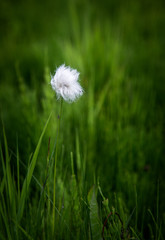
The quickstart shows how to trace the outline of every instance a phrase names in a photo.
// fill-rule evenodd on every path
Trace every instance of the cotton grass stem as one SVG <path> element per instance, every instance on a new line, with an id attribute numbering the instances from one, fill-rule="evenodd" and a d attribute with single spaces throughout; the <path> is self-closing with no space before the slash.
<path id="1" fill-rule="evenodd" d="M 56 169 L 58 154 L 58 147 L 59 137 L 60 129 L 61 115 L 62 111 L 63 99 L 61 99 L 60 109 L 60 113 L 58 117 L 58 124 L 57 137 L 56 142 L 55 155 L 54 170 L 54 177 L 53 192 L 53 235 L 54 237 L 55 229 L 55 213 L 56 209 L 55 205 L 56 201 Z"/>
<path id="2" fill-rule="evenodd" d="M 72 173 L 72 177 L 74 174 L 74 170 L 73 157 L 73 152 L 71 152 L 71 165 Z"/>

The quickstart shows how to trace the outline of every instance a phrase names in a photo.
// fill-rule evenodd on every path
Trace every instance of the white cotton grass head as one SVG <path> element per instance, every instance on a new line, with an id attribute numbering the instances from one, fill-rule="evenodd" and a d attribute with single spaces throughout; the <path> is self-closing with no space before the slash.
<path id="1" fill-rule="evenodd" d="M 58 100 L 61 96 L 65 101 L 69 102 L 73 102 L 76 101 L 79 97 L 83 95 L 83 89 L 79 83 L 78 80 L 79 76 L 79 72 L 75 69 L 70 68 L 69 66 L 65 66 L 65 64 L 64 64 L 57 68 L 57 69 L 54 76 L 51 76 L 51 85 L 54 91 L 56 92 Z"/>

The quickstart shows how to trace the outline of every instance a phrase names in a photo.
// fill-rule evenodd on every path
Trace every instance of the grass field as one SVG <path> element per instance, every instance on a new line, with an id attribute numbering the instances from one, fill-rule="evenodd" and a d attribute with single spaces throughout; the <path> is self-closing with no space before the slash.
<path id="1" fill-rule="evenodd" d="M 0 1 L 0 112 L 1 116 L 0 127 L 0 239 L 18 240 L 23 239 L 45 240 L 54 239 L 111 240 L 126 239 L 163 240 L 165 235 L 165 183 L 164 174 L 165 164 L 164 160 L 165 152 L 164 140 L 165 126 L 165 71 L 164 45 L 165 39 L 165 5 L 163 0 L 155 1 L 128 1 L 116 0 L 104 1 L 71 0 L 55 1 L 51 0 L 45 1 L 11 1 Z M 61 100 L 57 101 L 56 96 L 50 85 L 51 75 L 55 73 L 56 68 L 63 63 L 76 69 L 80 72 L 80 82 L 84 90 L 83 96 L 77 101 L 71 104 L 63 102 L 61 115 L 60 112 Z"/>

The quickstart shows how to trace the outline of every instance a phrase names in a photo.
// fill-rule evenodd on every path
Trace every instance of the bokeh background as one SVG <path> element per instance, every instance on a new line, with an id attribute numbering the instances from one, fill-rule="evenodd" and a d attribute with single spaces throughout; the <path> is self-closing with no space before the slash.
<path id="1" fill-rule="evenodd" d="M 85 188 L 89 189 L 97 177 L 105 195 L 110 199 L 110 206 L 114 201 L 114 193 L 119 194 L 127 212 L 131 213 L 135 207 L 137 199 L 138 231 L 142 233 L 144 238 L 149 239 L 149 224 L 153 225 L 151 217 L 147 212 L 148 207 L 155 215 L 157 210 L 157 199 L 159 194 L 159 223 L 163 224 L 165 216 L 165 202 L 164 159 L 165 149 L 164 144 L 165 122 L 164 118 L 165 96 L 165 60 L 164 55 L 165 33 L 165 1 L 140 0 L 136 1 L 107 0 L 97 1 L 77 0 L 18 1 L 1 0 L 0 5 L 0 99 L 1 129 L 4 124 L 14 170 L 16 162 L 14 156 L 18 144 L 21 160 L 27 165 L 31 154 L 34 150 L 46 120 L 53 109 L 53 115 L 44 138 L 35 172 L 37 178 L 43 182 L 49 138 L 52 150 L 57 129 L 57 118 L 60 105 L 50 85 L 51 74 L 55 73 L 56 68 L 63 63 L 77 69 L 80 73 L 80 81 L 85 91 L 83 97 L 73 104 L 64 103 L 63 108 L 60 137 L 61 149 L 63 160 L 63 171 L 67 172 L 65 182 L 70 173 L 70 152 L 77 153 L 77 138 L 79 142 L 78 146 L 82 157 L 86 163 Z M 75 167 L 77 172 L 81 170 L 78 161 Z M 3 134 L 0 130 L 1 143 L 3 141 Z M 22 167 L 22 179 L 25 173 Z"/>

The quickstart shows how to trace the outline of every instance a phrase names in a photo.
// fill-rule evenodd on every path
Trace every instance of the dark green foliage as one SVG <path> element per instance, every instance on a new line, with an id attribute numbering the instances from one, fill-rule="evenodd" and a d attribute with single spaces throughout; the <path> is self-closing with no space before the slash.
<path id="1" fill-rule="evenodd" d="M 164 234 L 165 198 L 164 159 L 165 149 L 164 145 L 165 107 L 165 65 L 164 56 L 165 20 L 164 1 L 120 1 L 79 1 L 71 0 L 54 1 L 50 0 L 46 1 L 12 1 L 0 1 L 0 30 L 1 34 L 0 43 L 1 48 L 0 61 L 0 140 L 1 144 L 0 155 L 0 239 L 89 239 L 147 239 L 162 240 Z M 85 90 L 84 94 L 76 103 L 70 104 L 64 102 L 63 107 L 58 145 L 58 151 L 56 177 L 56 185 L 55 226 L 53 226 L 53 174 L 58 125 L 58 117 L 60 106 L 50 85 L 50 74 L 54 74 L 55 68 L 63 63 L 77 69 L 80 73 L 81 84 Z M 52 111 L 52 116 L 45 132 L 44 124 Z M 43 130 L 42 143 L 38 140 Z M 105 231 L 102 237 L 103 226 Z"/>

